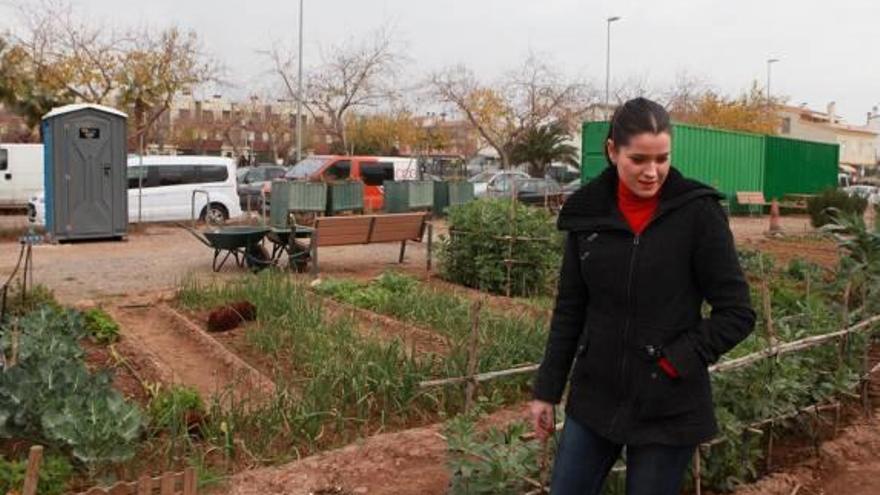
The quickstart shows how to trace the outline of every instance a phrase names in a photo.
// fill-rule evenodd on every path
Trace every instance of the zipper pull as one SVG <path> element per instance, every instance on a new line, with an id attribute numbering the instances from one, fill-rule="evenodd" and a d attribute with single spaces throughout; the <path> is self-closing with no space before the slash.
<path id="1" fill-rule="evenodd" d="M 640 234 L 638 234 L 634 236 L 633 244 L 636 246 L 638 246 L 640 242 Z"/>

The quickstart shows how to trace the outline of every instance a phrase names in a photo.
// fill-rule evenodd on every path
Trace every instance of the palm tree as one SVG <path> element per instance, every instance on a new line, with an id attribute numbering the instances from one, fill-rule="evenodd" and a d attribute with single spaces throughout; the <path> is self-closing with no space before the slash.
<path id="1" fill-rule="evenodd" d="M 549 124 L 533 127 L 525 132 L 515 143 L 512 149 L 511 156 L 513 163 L 528 163 L 528 173 L 534 177 L 543 177 L 549 165 L 554 162 L 561 162 L 578 166 L 578 149 L 566 142 L 571 138 L 563 125 L 557 121 Z"/>

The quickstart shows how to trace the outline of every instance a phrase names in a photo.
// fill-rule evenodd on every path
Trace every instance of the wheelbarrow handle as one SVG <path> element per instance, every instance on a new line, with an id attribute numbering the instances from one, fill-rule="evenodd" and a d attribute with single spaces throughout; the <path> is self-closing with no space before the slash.
<path id="1" fill-rule="evenodd" d="M 192 228 L 184 224 L 178 222 L 176 225 L 190 233 L 191 235 L 208 247 L 214 248 L 210 241 L 199 232 Z"/>

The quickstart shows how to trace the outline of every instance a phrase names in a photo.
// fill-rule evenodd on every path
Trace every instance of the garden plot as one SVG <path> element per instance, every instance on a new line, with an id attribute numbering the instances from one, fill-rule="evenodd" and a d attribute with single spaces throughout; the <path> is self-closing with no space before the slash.
<path id="1" fill-rule="evenodd" d="M 166 384 L 178 384 L 193 388 L 205 399 L 226 392 L 232 383 L 238 395 L 250 396 L 260 392 L 270 394 L 275 390 L 272 382 L 252 367 L 214 342 L 184 317 L 161 302 L 134 304 L 117 304 L 110 309 L 110 313 L 120 325 L 125 338 L 160 369 Z"/>

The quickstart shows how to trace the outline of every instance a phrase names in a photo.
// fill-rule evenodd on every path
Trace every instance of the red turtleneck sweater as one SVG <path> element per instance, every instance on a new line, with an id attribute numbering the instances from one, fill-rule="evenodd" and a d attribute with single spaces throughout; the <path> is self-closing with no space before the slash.
<path id="1" fill-rule="evenodd" d="M 649 223 L 655 212 L 659 204 L 659 193 L 650 198 L 642 198 L 633 193 L 622 181 L 618 181 L 617 201 L 619 209 L 630 227 L 637 235 L 641 234 Z M 665 373 L 673 378 L 677 378 L 679 375 L 671 363 L 667 358 L 662 357 L 658 360 L 658 364 Z"/>
<path id="2" fill-rule="evenodd" d="M 622 181 L 618 181 L 617 201 L 619 209 L 632 230 L 637 234 L 641 234 L 644 229 L 649 223 L 659 204 L 659 193 L 650 198 L 642 198 L 633 193 Z"/>

